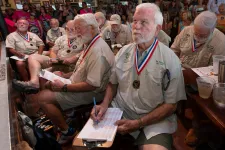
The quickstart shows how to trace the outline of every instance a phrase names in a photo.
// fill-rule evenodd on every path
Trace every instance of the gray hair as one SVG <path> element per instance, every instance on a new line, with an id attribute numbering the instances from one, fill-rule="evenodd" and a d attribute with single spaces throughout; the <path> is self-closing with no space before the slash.
<path id="1" fill-rule="evenodd" d="M 100 18 L 104 19 L 105 22 L 106 18 L 105 15 L 101 12 L 96 12 L 95 15 L 96 16 Z"/>
<path id="2" fill-rule="evenodd" d="M 94 29 L 96 33 L 99 33 L 98 24 L 96 19 L 94 15 L 95 14 L 88 13 L 87 14 L 77 15 L 75 16 L 74 21 L 76 20 L 80 20 L 84 21 L 87 25 L 91 25 Z"/>
<path id="3" fill-rule="evenodd" d="M 56 22 L 58 25 L 59 27 L 59 23 L 58 19 L 53 18 L 51 19 L 50 20 L 50 24 L 52 22 Z"/>
<path id="4" fill-rule="evenodd" d="M 29 25 L 29 21 L 24 17 L 22 17 L 18 19 L 16 23 L 17 23 L 22 20 L 27 22 L 28 26 Z"/>
<path id="5" fill-rule="evenodd" d="M 197 26 L 207 29 L 210 29 L 211 32 L 215 27 L 217 22 L 217 18 L 215 14 L 215 13 L 208 11 L 204 11 L 198 15 L 195 19 L 194 21 L 194 25 L 198 25 Z"/>
<path id="6" fill-rule="evenodd" d="M 155 24 L 162 26 L 163 22 L 163 17 L 161 12 L 159 8 L 156 4 L 152 3 L 141 3 L 143 4 L 139 4 L 136 8 L 136 10 L 141 9 L 145 9 L 154 10 L 155 14 L 154 13 Z"/>

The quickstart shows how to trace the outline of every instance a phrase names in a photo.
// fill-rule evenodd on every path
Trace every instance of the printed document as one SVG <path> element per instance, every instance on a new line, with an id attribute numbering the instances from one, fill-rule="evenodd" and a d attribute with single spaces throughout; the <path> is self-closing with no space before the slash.
<path id="1" fill-rule="evenodd" d="M 207 67 L 193 68 L 192 69 L 193 71 L 201 77 L 203 76 L 207 76 L 214 79 L 217 83 L 218 81 L 218 76 L 215 76 L 213 73 L 213 66 L 209 66 Z"/>
<path id="2" fill-rule="evenodd" d="M 57 79 L 63 82 L 65 84 L 71 84 L 71 81 L 68 79 L 63 78 L 53 73 L 46 70 L 41 70 L 39 74 L 39 77 L 41 77 L 50 81 L 55 82 L 53 81 Z"/>
<path id="3" fill-rule="evenodd" d="M 118 125 L 117 127 L 115 124 L 116 121 L 121 119 L 123 111 L 122 111 L 118 108 L 108 108 L 104 116 L 103 120 L 102 120 L 97 124 L 90 118 L 87 122 L 83 129 L 82 129 L 77 138 L 78 138 L 89 141 L 105 141 L 103 140 L 109 141 L 113 141 L 117 130 Z"/>
<path id="4" fill-rule="evenodd" d="M 24 58 L 20 58 L 16 56 L 12 56 L 9 58 L 21 61 L 25 61 L 29 56 L 30 55 L 25 55 L 25 57 Z"/>

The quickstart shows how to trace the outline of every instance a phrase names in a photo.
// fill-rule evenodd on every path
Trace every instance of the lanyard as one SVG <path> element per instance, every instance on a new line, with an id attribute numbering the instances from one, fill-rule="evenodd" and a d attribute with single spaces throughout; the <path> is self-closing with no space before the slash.
<path id="1" fill-rule="evenodd" d="M 30 42 L 30 35 L 28 33 L 24 36 L 22 35 L 18 32 L 17 32 L 22 38 L 28 42 Z"/>
<path id="2" fill-rule="evenodd" d="M 72 40 L 68 39 L 68 47 L 70 48 L 72 45 L 75 39 Z"/>
<path id="3" fill-rule="evenodd" d="M 147 54 L 146 55 L 139 65 L 138 64 L 138 52 L 137 47 L 135 53 L 137 53 L 133 56 L 135 57 L 135 61 L 134 64 L 135 62 L 135 67 L 138 75 L 140 75 L 140 74 L 147 64 L 151 58 L 154 52 L 155 51 L 158 44 L 158 40 L 156 37 L 153 43 L 150 47 Z"/>

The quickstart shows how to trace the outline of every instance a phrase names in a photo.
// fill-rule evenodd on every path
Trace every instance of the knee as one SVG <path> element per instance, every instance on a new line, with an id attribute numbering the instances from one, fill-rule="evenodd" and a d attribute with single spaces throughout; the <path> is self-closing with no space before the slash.
<path id="1" fill-rule="evenodd" d="M 28 62 L 32 60 L 38 60 L 36 59 L 40 56 L 37 56 L 40 54 L 33 54 L 28 57 Z"/>
<path id="2" fill-rule="evenodd" d="M 55 103 L 56 99 L 55 101 L 55 96 L 54 92 L 53 92 L 49 90 L 44 90 L 38 93 L 38 102 L 40 106 L 45 106 L 47 104 L 51 104 Z"/>
<path id="3" fill-rule="evenodd" d="M 26 63 L 22 61 L 16 61 L 16 64 L 19 69 L 21 68 L 25 68 L 26 67 Z"/>
<path id="4" fill-rule="evenodd" d="M 145 145 L 139 146 L 139 150 L 169 150 L 163 146 L 156 144 L 147 144 Z"/>

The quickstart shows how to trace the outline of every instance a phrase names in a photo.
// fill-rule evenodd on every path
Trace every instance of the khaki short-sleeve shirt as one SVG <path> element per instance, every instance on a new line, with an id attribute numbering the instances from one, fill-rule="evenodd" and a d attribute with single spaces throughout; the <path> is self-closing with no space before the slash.
<path id="1" fill-rule="evenodd" d="M 170 35 L 169 37 L 163 30 L 160 30 L 158 36 L 157 36 L 159 41 L 163 43 L 164 44 L 169 47 L 169 44 L 171 41 Z"/>
<path id="2" fill-rule="evenodd" d="M 183 76 L 180 62 L 177 56 L 166 46 L 160 42 L 157 47 L 151 58 L 139 76 L 137 74 L 136 69 L 134 63 L 134 52 L 136 48 L 136 44 L 133 43 L 125 46 L 120 50 L 116 56 L 114 66 L 112 70 L 112 74 L 109 81 L 113 84 L 118 84 L 117 92 L 116 96 L 113 101 L 113 106 L 120 108 L 124 111 L 123 113 L 123 117 L 129 119 L 138 119 L 152 111 L 160 105 L 164 103 L 169 103 L 173 104 L 178 102 L 180 100 L 185 100 L 186 98 Z M 165 133 L 172 133 L 176 131 L 177 123 L 175 114 L 172 115 L 157 123 L 144 127 L 144 132 L 147 139 L 158 134 Z M 168 88 L 166 91 L 162 90 L 162 84 L 166 85 L 168 81 L 167 77 L 164 78 L 165 83 L 162 83 L 162 78 L 167 68 L 170 73 L 170 83 Z M 140 86 L 137 90 L 133 85 L 134 80 L 140 81 Z"/>
<path id="3" fill-rule="evenodd" d="M 94 91 L 97 92 L 101 92 L 105 90 L 106 86 L 108 83 L 111 72 L 111 69 L 113 65 L 114 61 L 114 55 L 109 47 L 105 41 L 101 38 L 99 38 L 90 48 L 88 52 L 85 56 L 83 59 L 83 57 L 86 51 L 87 50 L 83 51 L 79 58 L 76 64 L 75 69 L 70 79 L 72 83 L 86 82 L 93 86 L 98 88 Z"/>
<path id="4" fill-rule="evenodd" d="M 57 57 L 62 58 L 67 58 L 78 54 L 82 51 L 83 47 L 83 45 L 80 38 L 76 38 L 72 40 L 70 40 L 70 44 L 68 43 L 68 39 L 67 35 L 64 35 L 60 37 L 55 41 L 55 44 L 52 49 L 55 53 L 56 55 L 57 53 Z"/>
<path id="5" fill-rule="evenodd" d="M 55 31 L 51 29 L 49 30 L 48 30 L 46 38 L 46 42 L 48 43 L 49 42 L 53 42 L 53 43 L 61 36 L 65 35 L 66 33 L 65 29 L 61 27 L 59 27 L 59 29 Z"/>
<path id="6" fill-rule="evenodd" d="M 206 43 L 201 45 L 197 47 L 195 52 L 192 51 L 193 47 L 193 42 L 194 38 L 193 33 L 193 26 L 188 26 L 190 27 L 185 27 L 181 32 L 175 39 L 174 43 L 172 44 L 171 49 L 175 52 L 181 53 L 180 54 L 180 58 L 182 65 L 189 68 L 202 67 L 208 66 L 212 64 L 212 55 L 224 55 L 225 57 L 225 35 L 217 29 L 214 29 L 213 35 L 212 35 L 211 39 L 206 42 Z"/>
<path id="7" fill-rule="evenodd" d="M 121 29 L 117 35 L 113 32 L 112 33 L 111 26 L 107 26 L 104 30 L 104 31 L 101 32 L 101 36 L 104 40 L 107 39 L 108 35 L 109 36 L 112 44 L 116 44 L 114 43 L 124 45 L 128 44 L 132 42 L 132 37 L 131 32 L 127 25 L 121 24 Z"/>
<path id="8" fill-rule="evenodd" d="M 35 34 L 30 32 L 27 32 L 28 36 L 29 34 L 29 41 L 28 41 L 24 38 L 16 31 L 14 32 L 9 34 L 6 39 L 6 47 L 8 48 L 12 48 L 21 53 L 29 55 L 35 53 L 38 49 L 38 47 L 44 45 L 43 41 Z"/>

